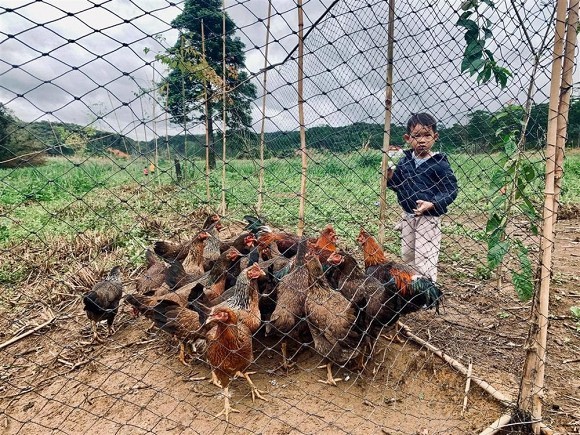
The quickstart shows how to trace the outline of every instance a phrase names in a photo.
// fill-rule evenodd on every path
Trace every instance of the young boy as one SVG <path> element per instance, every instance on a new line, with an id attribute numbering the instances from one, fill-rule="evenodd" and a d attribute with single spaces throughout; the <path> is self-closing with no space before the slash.
<path id="1" fill-rule="evenodd" d="M 435 282 L 437 278 L 437 267 L 441 238 L 440 216 L 447 212 L 447 208 L 457 197 L 458 188 L 456 178 L 445 155 L 430 151 L 438 137 L 436 121 L 434 117 L 426 113 L 412 114 L 407 124 L 407 132 L 403 137 L 412 149 L 405 151 L 395 170 L 388 168 L 388 187 L 396 192 L 398 201 L 404 211 L 401 226 L 402 233 L 401 238 L 402 245 L 401 254 L 403 261 Z"/>

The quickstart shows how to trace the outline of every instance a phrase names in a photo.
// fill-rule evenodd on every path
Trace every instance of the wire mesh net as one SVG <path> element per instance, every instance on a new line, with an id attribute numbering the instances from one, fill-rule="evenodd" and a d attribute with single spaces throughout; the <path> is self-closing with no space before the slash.
<path id="1" fill-rule="evenodd" d="M 13 2 L 1 8 L 0 259 L 0 319 L 3 341 L 0 394 L 6 433 L 164 432 L 207 433 L 228 431 L 269 433 L 478 433 L 516 403 L 540 248 L 554 15 L 552 2 L 399 2 L 394 5 L 394 58 L 388 61 L 389 1 L 312 1 L 304 3 L 304 53 L 300 67 L 297 5 L 293 2 L 189 0 L 182 2 L 151 0 L 143 2 Z M 419 184 L 433 160 L 448 168 L 445 178 L 429 179 L 438 192 L 456 178 L 458 189 L 442 209 L 435 203 L 434 224 L 442 234 L 441 245 L 429 258 L 434 275 L 407 267 L 400 255 L 416 217 L 401 208 L 394 181 L 383 191 L 388 159 L 398 175 L 412 164 L 411 187 Z M 573 364 L 548 367 L 552 408 L 546 420 L 567 432 L 579 422 L 572 405 L 554 399 L 574 395 L 564 378 L 574 378 Z M 563 223 L 554 255 L 560 292 L 573 294 L 574 263 L 565 247 L 578 235 L 577 226 Z M 563 179 L 561 216 L 576 219 L 579 191 L 573 177 Z M 561 326 L 571 345 L 561 350 L 567 361 L 578 347 L 577 316 Z M 438 123 L 417 131 L 406 120 L 425 111 Z M 303 73 L 305 155 L 301 150 L 299 72 Z M 301 197 L 305 200 L 305 237 L 296 236 Z M 410 146 L 419 158 L 424 141 L 433 146 L 426 162 L 413 160 Z M 385 127 L 386 88 L 392 86 L 392 115 Z M 578 144 L 578 125 L 569 124 L 568 145 Z M 382 252 L 382 274 L 373 272 L 372 261 Z M 491 396 L 481 380 L 489 382 L 499 393 Z M 120 265 L 120 285 L 109 272 Z M 415 251 L 439 236 L 436 229 Z M 573 153 L 567 171 L 577 172 Z M 208 382 L 212 372 L 220 379 L 216 385 Z M 577 99 L 572 99 L 571 114 L 578 111 Z M 392 64 L 392 84 L 387 79 L 388 64 Z M 466 375 L 473 385 L 466 393 Z"/>

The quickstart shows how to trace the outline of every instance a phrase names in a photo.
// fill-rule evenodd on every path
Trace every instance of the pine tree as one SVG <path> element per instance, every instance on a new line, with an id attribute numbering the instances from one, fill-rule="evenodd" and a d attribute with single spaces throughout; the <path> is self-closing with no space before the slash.
<path id="1" fill-rule="evenodd" d="M 167 56 L 157 56 L 170 67 L 170 73 L 162 84 L 166 90 L 168 98 L 168 109 L 172 118 L 172 122 L 183 125 L 194 120 L 205 121 L 205 107 L 204 82 L 207 87 L 208 113 L 207 125 L 210 139 L 210 167 L 215 167 L 215 151 L 214 122 L 222 117 L 222 33 L 223 35 L 221 0 L 185 0 L 183 12 L 173 20 L 172 26 L 180 31 L 180 36 L 173 47 L 168 50 Z M 226 109 L 227 127 L 238 130 L 248 128 L 251 122 L 251 113 L 250 104 L 256 97 L 256 87 L 248 81 L 248 73 L 244 71 L 245 65 L 244 45 L 239 37 L 234 36 L 235 24 L 226 12 L 226 82 L 227 90 Z M 205 63 L 202 56 L 202 38 L 201 29 L 203 19 L 205 43 Z"/>

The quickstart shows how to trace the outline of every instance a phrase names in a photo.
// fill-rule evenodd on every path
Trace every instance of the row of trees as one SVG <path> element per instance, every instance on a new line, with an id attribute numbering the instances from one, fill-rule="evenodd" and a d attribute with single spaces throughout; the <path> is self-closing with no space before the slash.
<path id="1" fill-rule="evenodd" d="M 47 122 L 25 123 L 15 117 L 0 104 L 0 166 L 15 166 L 41 163 L 41 154 L 56 155 L 88 154 L 93 155 L 105 154 L 110 147 L 134 156 L 152 156 L 157 148 L 161 157 L 174 158 L 205 158 L 205 135 L 178 135 L 145 142 L 139 142 L 119 134 L 101 131 L 72 124 L 51 123 Z M 450 127 L 439 126 L 440 137 L 437 148 L 447 152 L 488 153 L 498 151 L 503 146 L 495 132 L 502 131 L 514 131 L 519 137 L 523 112 L 522 106 L 510 105 L 496 112 L 477 110 L 472 113 L 465 124 L 456 124 Z M 351 125 L 337 127 L 325 126 L 313 127 L 307 130 L 307 142 L 310 149 L 342 153 L 365 149 L 381 149 L 383 141 L 383 126 L 379 124 L 356 123 Z M 258 157 L 259 134 L 248 129 L 229 129 L 227 136 L 227 158 L 254 158 Z M 298 131 L 279 131 L 265 134 L 265 157 L 288 157 L 295 154 L 300 140 Z M 542 149 L 545 145 L 545 133 L 547 128 L 548 112 L 547 104 L 539 104 L 532 107 L 530 121 L 526 133 L 525 149 Z M 569 115 L 568 147 L 580 147 L 580 99 L 574 98 L 571 103 Z M 405 127 L 401 125 L 391 125 L 392 145 L 401 145 Z M 218 137 L 211 148 L 219 144 Z"/>

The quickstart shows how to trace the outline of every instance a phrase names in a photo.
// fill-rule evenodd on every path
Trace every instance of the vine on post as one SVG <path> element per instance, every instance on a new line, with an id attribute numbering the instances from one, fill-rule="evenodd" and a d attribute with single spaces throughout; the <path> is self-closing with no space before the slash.
<path id="1" fill-rule="evenodd" d="M 501 276 L 501 266 L 506 256 L 512 251 L 517 258 L 518 268 L 512 271 L 512 279 L 515 290 L 521 300 L 529 300 L 534 293 L 533 268 L 528 254 L 529 250 L 523 241 L 510 234 L 507 227 L 516 212 L 521 212 L 529 221 L 529 230 L 534 235 L 538 235 L 538 228 L 536 223 L 540 217 L 535 205 L 531 185 L 541 175 L 533 163 L 526 159 L 523 151 L 514 138 L 519 134 L 525 134 L 514 130 L 506 132 L 500 130 L 498 135 L 503 146 L 500 166 L 492 175 L 490 188 L 489 213 L 486 228 L 488 250 L 487 255 L 488 268 L 495 271 Z M 506 116 L 508 112 L 501 112 L 496 119 Z"/>
<path id="2" fill-rule="evenodd" d="M 501 156 L 499 164 L 492 177 L 490 185 L 489 210 L 486 226 L 487 252 L 487 266 L 490 271 L 496 271 L 498 278 L 498 286 L 501 286 L 502 266 L 505 258 L 512 252 L 517 259 L 517 269 L 512 272 L 512 281 L 517 294 L 521 300 L 527 300 L 532 297 L 534 289 L 532 264 L 529 257 L 529 250 L 523 241 L 510 234 L 507 227 L 518 211 L 528 218 L 531 234 L 538 235 L 536 223 L 539 217 L 530 187 L 540 174 L 531 161 L 525 158 L 524 147 L 526 130 L 530 114 L 530 104 L 525 108 L 509 105 L 495 116 L 493 121 L 499 141 Z M 462 13 L 456 24 L 464 28 L 466 45 L 460 70 L 476 76 L 478 84 L 484 84 L 493 79 L 503 90 L 512 74 L 510 70 L 497 64 L 492 52 L 486 46 L 487 41 L 491 40 L 493 23 L 483 13 L 496 9 L 493 0 L 467 0 L 461 4 Z M 485 10 L 481 10 L 482 5 L 486 6 Z"/>

